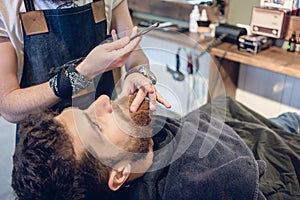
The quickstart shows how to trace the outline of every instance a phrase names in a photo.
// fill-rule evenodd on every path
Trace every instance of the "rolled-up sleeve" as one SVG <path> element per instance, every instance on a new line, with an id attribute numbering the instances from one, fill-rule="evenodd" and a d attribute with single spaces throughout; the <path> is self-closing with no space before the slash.
<path id="1" fill-rule="evenodd" d="M 8 37 L 7 29 L 6 28 L 2 14 L 0 12 L 0 36 L 4 37 Z"/>
<path id="2" fill-rule="evenodd" d="M 119 5 L 123 0 L 113 0 L 112 9 L 113 9 Z"/>
<path id="3" fill-rule="evenodd" d="M 110 34 L 111 21 L 112 15 L 112 10 L 118 6 L 123 0 L 105 0 L 106 17 L 107 23 L 107 34 Z"/>

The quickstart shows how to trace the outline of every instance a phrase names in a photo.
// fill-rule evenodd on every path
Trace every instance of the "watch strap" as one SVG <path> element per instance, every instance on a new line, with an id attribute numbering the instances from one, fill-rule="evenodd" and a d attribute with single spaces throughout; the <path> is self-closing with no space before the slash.
<path id="1" fill-rule="evenodd" d="M 149 69 L 149 66 L 143 65 L 141 65 L 141 66 L 130 69 L 126 74 L 124 79 L 126 79 L 128 75 L 132 74 L 133 73 L 139 73 L 141 74 L 150 80 L 154 86 L 157 82 L 157 79 L 153 72 Z"/>

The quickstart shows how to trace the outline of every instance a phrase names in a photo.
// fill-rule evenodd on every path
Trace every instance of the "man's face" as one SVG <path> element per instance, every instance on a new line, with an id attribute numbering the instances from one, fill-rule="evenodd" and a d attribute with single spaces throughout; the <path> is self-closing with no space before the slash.
<path id="1" fill-rule="evenodd" d="M 104 164 L 109 164 L 102 161 L 106 160 L 114 160 L 119 159 L 128 160 L 132 159 L 134 153 L 140 153 L 143 161 L 141 166 L 137 173 L 145 172 L 151 165 L 153 157 L 152 141 L 150 133 L 148 138 L 138 138 L 130 136 L 132 135 L 138 135 L 140 130 L 138 127 L 132 126 L 130 128 L 130 133 L 127 132 L 129 126 L 124 129 L 122 128 L 131 123 L 128 122 L 129 116 L 119 116 L 122 115 L 128 115 L 127 112 L 119 113 L 121 111 L 128 110 L 128 104 L 129 98 L 127 97 L 111 102 L 108 96 L 102 95 L 86 110 L 82 110 L 75 108 L 70 108 L 66 109 L 58 116 L 56 118 L 65 128 L 71 136 L 76 156 L 79 160 L 82 152 L 88 149 L 91 154 L 93 155 Z"/>

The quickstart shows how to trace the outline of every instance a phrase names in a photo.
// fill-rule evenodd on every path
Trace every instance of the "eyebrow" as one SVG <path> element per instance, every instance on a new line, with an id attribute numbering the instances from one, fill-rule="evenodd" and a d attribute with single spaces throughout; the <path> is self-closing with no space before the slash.
<path id="1" fill-rule="evenodd" d="M 95 131 L 100 140 L 103 140 L 103 137 L 100 126 L 92 120 L 88 114 L 84 112 L 83 113 L 84 115 L 89 122 L 91 124 L 89 124 L 92 129 L 93 130 Z M 96 149 L 94 145 L 92 145 L 89 143 L 83 142 L 84 144 L 85 150 L 86 148 L 88 152 L 95 158 L 100 161 L 101 157 L 99 157 L 99 155 L 97 151 L 94 149 Z M 96 125 L 98 130 L 95 130 L 95 128 L 91 125 Z"/>

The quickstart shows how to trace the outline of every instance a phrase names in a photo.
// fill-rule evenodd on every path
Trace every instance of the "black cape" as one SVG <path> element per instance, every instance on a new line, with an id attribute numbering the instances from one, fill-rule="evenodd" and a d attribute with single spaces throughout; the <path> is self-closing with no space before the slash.
<path id="1" fill-rule="evenodd" d="M 259 188 L 259 179 L 264 174 L 266 165 L 264 161 L 257 161 L 254 157 L 250 149 L 233 129 L 222 122 L 212 117 L 199 109 L 197 109 L 182 119 L 165 119 L 162 117 L 158 117 L 159 124 L 158 129 L 164 124 L 164 128 L 159 131 L 154 137 L 154 144 L 155 156 L 153 165 L 143 177 L 135 181 L 124 186 L 118 193 L 119 199 L 130 199 L 149 200 L 160 199 L 171 200 L 175 199 L 179 200 L 222 199 L 265 199 Z"/>

